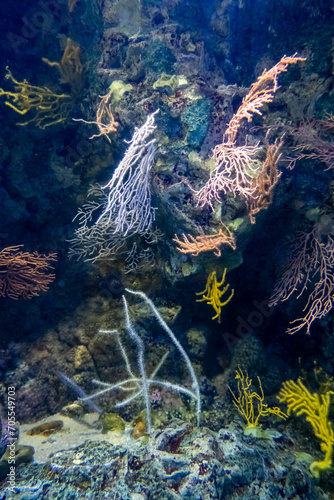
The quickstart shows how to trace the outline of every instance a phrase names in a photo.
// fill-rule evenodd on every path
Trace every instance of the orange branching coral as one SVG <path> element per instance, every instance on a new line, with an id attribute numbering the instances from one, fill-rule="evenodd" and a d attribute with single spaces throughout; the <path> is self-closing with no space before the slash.
<path id="1" fill-rule="evenodd" d="M 21 115 L 31 112 L 36 113 L 29 120 L 17 124 L 23 126 L 33 123 L 38 127 L 42 129 L 66 120 L 69 111 L 69 107 L 71 100 L 71 96 L 64 94 L 55 94 L 49 88 L 30 85 L 26 79 L 20 82 L 15 79 L 7 66 L 6 79 L 12 81 L 14 85 L 14 92 L 7 91 L 0 88 L 0 96 L 5 95 L 8 100 L 4 103 Z"/>
<path id="2" fill-rule="evenodd" d="M 236 248 L 236 244 L 235 239 L 233 235 L 226 226 L 225 228 L 226 234 L 223 233 L 222 229 L 219 229 L 218 234 L 210 235 L 202 235 L 195 237 L 188 235 L 183 234 L 183 240 L 179 239 L 175 234 L 174 240 L 178 245 L 177 249 L 181 252 L 186 254 L 188 253 L 194 256 L 200 255 L 198 253 L 209 251 L 214 251 L 214 253 L 218 258 L 221 254 L 221 246 L 225 244 L 229 245 L 234 251 Z"/>
<path id="3" fill-rule="evenodd" d="M 269 70 L 264 70 L 261 76 L 258 77 L 257 81 L 253 83 L 248 94 L 246 95 L 237 111 L 230 121 L 225 134 L 229 141 L 234 142 L 242 119 L 246 118 L 249 123 L 252 119 L 254 114 L 262 114 L 260 110 L 263 106 L 265 104 L 272 102 L 274 95 L 278 88 L 277 78 L 279 74 L 286 71 L 289 64 L 295 64 L 299 61 L 305 61 L 305 58 L 297 57 L 297 52 L 292 56 L 283 56 L 279 62 Z"/>
<path id="4" fill-rule="evenodd" d="M 255 187 L 253 197 L 247 200 L 248 211 L 251 223 L 255 223 L 255 216 L 260 210 L 267 209 L 272 202 L 273 198 L 274 189 L 278 181 L 281 174 L 278 170 L 278 162 L 281 156 L 280 151 L 283 141 L 283 137 L 277 140 L 272 144 L 267 144 L 267 152 L 265 161 L 260 171 L 260 172 L 254 180 Z"/>
<path id="5" fill-rule="evenodd" d="M 110 90 L 105 96 L 100 96 L 101 100 L 98 106 L 96 114 L 96 121 L 88 121 L 81 119 L 74 119 L 74 121 L 81 121 L 87 124 L 95 124 L 99 130 L 99 134 L 95 134 L 90 137 L 91 140 L 96 137 L 105 136 L 110 143 L 111 141 L 109 135 L 117 130 L 119 123 L 115 121 L 111 108 L 110 102 L 112 94 Z"/>
<path id="6" fill-rule="evenodd" d="M 0 296 L 3 297 L 7 296 L 13 299 L 24 298 L 31 298 L 38 295 L 42 292 L 47 290 L 50 284 L 54 279 L 56 275 L 48 273 L 52 267 L 51 262 L 58 260 L 55 253 L 47 255 L 41 255 L 37 252 L 30 253 L 21 251 L 22 245 L 16 246 L 8 247 L 0 251 Z"/>
<path id="7" fill-rule="evenodd" d="M 259 144 L 253 145 L 244 144 L 236 145 L 236 138 L 242 119 L 252 120 L 254 114 L 262 114 L 260 110 L 266 104 L 271 102 L 278 87 L 277 78 L 280 73 L 286 71 L 288 65 L 297 63 L 306 59 L 294 55 L 290 57 L 285 56 L 270 70 L 265 70 L 252 86 L 249 92 L 244 98 L 241 105 L 228 124 L 222 143 L 216 146 L 213 151 L 213 156 L 215 160 L 215 166 L 210 174 L 210 178 L 202 188 L 196 192 L 199 206 L 203 207 L 208 204 L 213 210 L 213 200 L 221 202 L 221 193 L 232 192 L 234 196 L 243 195 L 247 201 L 256 198 L 256 183 L 254 179 L 257 175 L 255 163 L 256 156 L 259 151 Z"/>
<path id="8" fill-rule="evenodd" d="M 72 96 L 76 96 L 79 92 L 82 86 L 82 82 L 83 68 L 80 58 L 81 51 L 80 46 L 71 39 L 67 37 L 66 43 L 62 57 L 60 62 L 52 62 L 46 58 L 42 58 L 43 62 L 44 62 L 50 66 L 55 67 L 59 70 L 61 77 L 61 83 L 66 83 L 70 85 L 72 92 Z"/>

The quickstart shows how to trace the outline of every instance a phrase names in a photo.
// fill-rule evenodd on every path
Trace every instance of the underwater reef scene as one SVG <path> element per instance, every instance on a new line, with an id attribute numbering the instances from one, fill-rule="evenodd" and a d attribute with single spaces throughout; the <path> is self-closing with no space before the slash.
<path id="1" fill-rule="evenodd" d="M 1 209 L 0 250 L 0 498 L 27 500 L 85 499 L 108 500 L 334 500 L 334 138 L 334 4 L 332 0 L 51 0 L 2 0 L 0 22 L 0 205 Z"/>

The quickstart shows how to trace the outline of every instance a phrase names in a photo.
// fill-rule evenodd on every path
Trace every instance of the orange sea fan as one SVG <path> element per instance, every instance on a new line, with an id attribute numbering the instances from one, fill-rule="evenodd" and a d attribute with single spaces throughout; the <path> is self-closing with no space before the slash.
<path id="1" fill-rule="evenodd" d="M 51 262 L 57 260 L 57 254 L 53 253 L 48 255 L 41 255 L 37 252 L 30 253 L 21 251 L 22 244 L 16 246 L 8 247 L 0 251 L 0 297 L 9 297 L 13 299 L 24 298 L 31 298 L 38 295 L 42 292 L 47 290 L 50 284 L 54 279 L 56 275 L 48 273 L 52 267 Z"/>
<path id="2" fill-rule="evenodd" d="M 189 235 L 183 235 L 183 241 L 176 236 L 173 240 L 177 243 L 178 247 L 176 248 L 181 252 L 186 254 L 188 253 L 194 256 L 196 256 L 200 253 L 208 251 L 214 251 L 214 253 L 218 258 L 221 254 L 221 249 L 220 247 L 224 244 L 228 244 L 234 251 L 236 248 L 236 243 L 233 234 L 225 226 L 226 234 L 223 233 L 221 228 L 217 234 L 209 235 L 200 235 L 196 237 Z"/>
<path id="3" fill-rule="evenodd" d="M 264 70 L 255 83 L 253 83 L 248 93 L 244 98 L 241 105 L 228 124 L 228 128 L 225 132 L 225 136 L 229 139 L 230 142 L 234 142 L 242 119 L 246 118 L 249 123 L 252 119 L 254 114 L 262 114 L 260 110 L 264 105 L 273 101 L 274 94 L 278 88 L 277 78 L 279 74 L 286 71 L 289 64 L 295 64 L 300 61 L 305 61 L 306 58 L 298 57 L 296 52 L 293 56 L 283 56 L 279 62 L 269 70 Z"/>

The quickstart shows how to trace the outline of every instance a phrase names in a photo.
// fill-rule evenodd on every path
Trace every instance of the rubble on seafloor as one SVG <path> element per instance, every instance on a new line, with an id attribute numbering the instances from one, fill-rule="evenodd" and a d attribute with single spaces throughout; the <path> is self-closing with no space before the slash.
<path id="1" fill-rule="evenodd" d="M 18 468 L 16 475 L 16 485 L 10 492 L 10 487 L 3 488 L 1 498 L 5 500 L 13 498 L 22 499 L 102 499 L 143 500 L 155 499 L 164 500 L 181 500 L 222 499 L 245 500 L 260 499 L 329 500 L 329 496 L 316 484 L 308 469 L 311 458 L 308 454 L 295 454 L 291 452 L 291 440 L 277 432 L 272 439 L 258 439 L 245 435 L 233 425 L 214 432 L 206 428 L 196 428 L 185 422 L 174 420 L 164 430 L 154 430 L 151 436 L 135 440 L 128 435 L 116 444 L 112 444 L 112 433 L 108 433 L 104 440 L 97 441 L 87 440 L 78 446 L 62 451 L 54 452 L 45 463 L 34 463 Z"/>

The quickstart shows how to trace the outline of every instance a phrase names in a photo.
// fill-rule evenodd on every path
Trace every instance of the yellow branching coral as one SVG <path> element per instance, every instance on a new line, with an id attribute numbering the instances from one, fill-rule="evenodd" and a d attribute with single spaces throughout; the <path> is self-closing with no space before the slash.
<path id="1" fill-rule="evenodd" d="M 80 57 L 81 51 L 80 46 L 71 39 L 67 38 L 63 54 L 60 62 L 53 62 L 46 58 L 42 58 L 43 62 L 44 62 L 50 66 L 57 68 L 60 74 L 61 78 L 61 83 L 66 83 L 71 86 L 72 96 L 76 96 L 79 92 L 82 86 L 82 82 L 83 68 Z"/>
<path id="2" fill-rule="evenodd" d="M 212 305 L 216 313 L 216 315 L 211 319 L 218 319 L 219 324 L 221 320 L 221 308 L 227 304 L 232 298 L 234 294 L 234 290 L 231 290 L 230 296 L 223 302 L 220 300 L 224 293 L 229 289 L 230 285 L 226 284 L 222 290 L 218 289 L 224 284 L 227 269 L 225 267 L 222 278 L 220 282 L 217 282 L 216 271 L 211 272 L 208 277 L 205 289 L 203 292 L 196 293 L 196 295 L 203 295 L 202 299 L 197 299 L 196 302 L 206 301 L 208 305 Z"/>
<path id="3" fill-rule="evenodd" d="M 332 426 L 328 419 L 328 414 L 330 402 L 330 395 L 334 393 L 330 390 L 324 394 L 311 394 L 299 378 L 296 382 L 289 380 L 284 382 L 280 392 L 277 396 L 280 402 L 285 402 L 288 407 L 288 414 L 294 412 L 298 416 L 305 415 L 307 420 L 312 426 L 316 437 L 320 439 L 321 443 L 321 449 L 325 454 L 324 460 L 319 462 L 317 461 L 313 462 L 310 467 L 311 472 L 315 477 L 319 477 L 320 471 L 331 466 L 334 440 L 334 435 Z"/>
<path id="4" fill-rule="evenodd" d="M 260 389 L 260 394 L 251 390 L 252 381 L 246 372 L 245 375 L 239 366 L 236 372 L 236 376 L 238 391 L 238 398 L 234 393 L 230 387 L 229 388 L 233 398 L 233 402 L 239 412 L 245 419 L 247 423 L 246 429 L 252 429 L 260 427 L 259 421 L 260 417 L 265 417 L 271 414 L 277 415 L 279 417 L 284 419 L 288 416 L 277 407 L 270 408 L 267 404 L 264 404 L 264 395 L 260 378 L 257 376 Z"/>
<path id="5" fill-rule="evenodd" d="M 33 123 L 38 127 L 42 129 L 61 122 L 65 121 L 69 111 L 69 107 L 71 100 L 71 96 L 64 94 L 55 94 L 49 88 L 30 85 L 26 79 L 20 82 L 15 79 L 7 66 L 6 79 L 12 81 L 14 85 L 14 93 L 0 88 L 0 96 L 5 95 L 8 100 L 4 103 L 22 116 L 31 111 L 35 113 L 33 117 L 26 121 L 17 124 L 23 126 Z"/>

